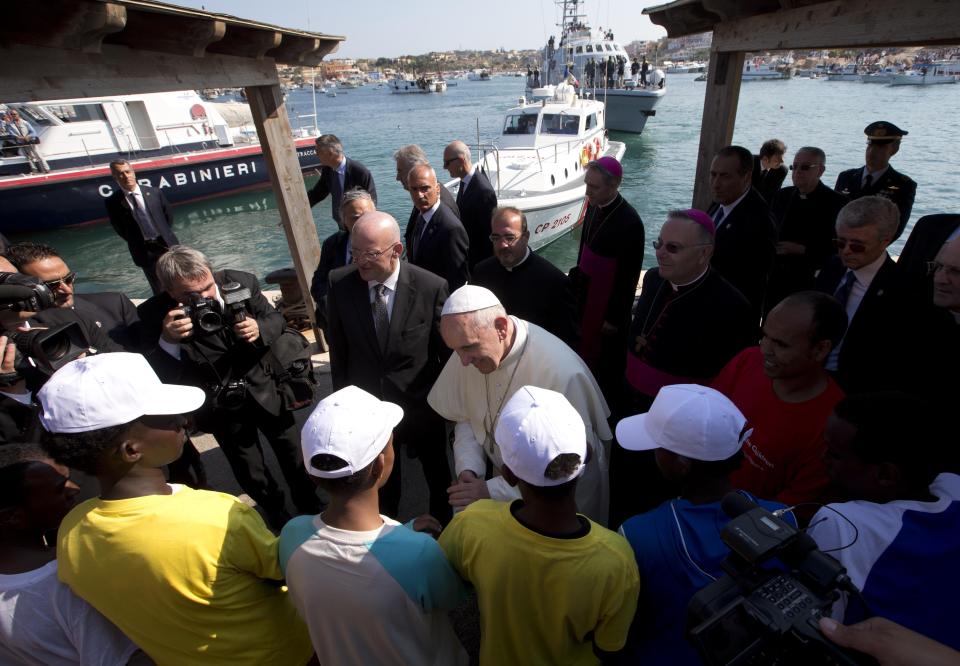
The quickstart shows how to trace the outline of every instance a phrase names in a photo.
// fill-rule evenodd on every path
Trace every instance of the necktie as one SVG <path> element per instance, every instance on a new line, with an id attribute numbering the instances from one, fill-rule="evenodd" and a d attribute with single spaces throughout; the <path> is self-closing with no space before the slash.
<path id="1" fill-rule="evenodd" d="M 462 199 L 464 195 L 467 188 L 468 183 L 461 178 L 461 184 L 458 190 L 456 201 L 458 207 L 461 205 Z"/>
<path id="2" fill-rule="evenodd" d="M 411 241 L 411 260 L 416 263 L 418 257 L 420 241 L 423 234 L 424 229 L 426 225 L 426 221 L 423 216 L 419 214 L 415 225 L 413 235 Z"/>
<path id="3" fill-rule="evenodd" d="M 864 179 L 863 182 L 862 189 L 867 189 L 872 185 L 873 179 L 872 175 L 869 172 Z"/>
<path id="4" fill-rule="evenodd" d="M 139 226 L 144 239 L 149 240 L 157 238 L 160 234 L 153 223 L 148 212 L 135 194 L 132 191 L 129 195 L 129 200 L 135 218 Z"/>
<path id="5" fill-rule="evenodd" d="M 848 270 L 843 281 L 838 286 L 834 293 L 835 297 L 845 309 L 854 284 L 856 281 L 856 276 L 852 270 Z"/>
<path id="6" fill-rule="evenodd" d="M 716 229 L 719 229 L 725 216 L 724 209 L 721 205 L 718 209 L 716 216 L 714 220 Z"/>
<path id="7" fill-rule="evenodd" d="M 374 325 L 381 353 L 386 350 L 389 327 L 389 321 L 387 309 L 386 293 L 386 288 L 384 284 L 379 284 L 374 287 L 375 293 L 375 297 L 372 306 Z"/>
<path id="8" fill-rule="evenodd" d="M 342 176 L 338 171 L 334 171 L 333 175 L 331 191 L 332 206 L 335 213 L 335 217 L 339 222 L 339 209 L 342 198 L 343 190 L 343 185 L 341 181 Z"/>

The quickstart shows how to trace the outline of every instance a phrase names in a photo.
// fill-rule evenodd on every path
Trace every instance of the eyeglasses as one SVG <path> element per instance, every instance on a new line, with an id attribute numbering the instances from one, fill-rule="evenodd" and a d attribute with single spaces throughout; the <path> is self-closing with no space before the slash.
<path id="1" fill-rule="evenodd" d="M 793 164 L 788 168 L 792 171 L 797 170 L 803 171 L 807 171 L 823 165 L 812 163 L 805 163 L 803 164 Z"/>
<path id="2" fill-rule="evenodd" d="M 834 238 L 833 242 L 837 249 L 841 251 L 848 247 L 851 253 L 859 254 L 864 253 L 867 249 L 867 245 L 861 241 L 842 239 L 844 238 Z"/>
<path id="3" fill-rule="evenodd" d="M 677 254 L 685 249 L 695 247 L 712 245 L 712 243 L 701 243 L 689 245 L 685 245 L 674 242 L 665 242 L 658 238 L 657 240 L 652 241 L 652 247 L 656 250 L 663 248 L 670 254 Z"/>
<path id="4" fill-rule="evenodd" d="M 74 282 L 77 276 L 77 271 L 72 271 L 63 277 L 55 280 L 45 281 L 44 284 L 52 291 L 57 289 L 62 285 L 71 286 Z"/>
<path id="5" fill-rule="evenodd" d="M 447 168 L 450 164 L 462 158 L 460 156 L 456 156 L 448 159 L 444 159 L 443 164 L 443 168 Z"/>
<path id="6" fill-rule="evenodd" d="M 355 252 L 351 247 L 352 263 L 358 263 L 363 260 L 370 261 L 374 261 L 387 252 L 394 248 L 391 246 L 379 251 L 370 251 L 359 253 Z"/>
<path id="7" fill-rule="evenodd" d="M 495 245 L 501 241 L 505 242 L 509 246 L 513 245 L 522 237 L 511 234 L 502 235 L 496 234 L 489 235 L 489 240 Z"/>
<path id="8" fill-rule="evenodd" d="M 946 264 L 936 261 L 927 262 L 928 275 L 932 276 L 938 272 L 943 270 L 948 278 L 952 280 L 960 280 L 960 267 Z"/>

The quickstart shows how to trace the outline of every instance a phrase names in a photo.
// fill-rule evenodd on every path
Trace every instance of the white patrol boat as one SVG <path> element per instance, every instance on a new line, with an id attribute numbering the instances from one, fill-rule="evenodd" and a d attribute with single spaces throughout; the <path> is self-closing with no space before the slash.
<path id="1" fill-rule="evenodd" d="M 495 143 L 476 146 L 479 168 L 485 173 L 497 194 L 499 206 L 513 206 L 523 211 L 527 218 L 531 249 L 538 250 L 581 224 L 586 207 L 584 177 L 584 167 L 591 161 L 603 156 L 610 156 L 620 160 L 625 152 L 625 143 L 607 140 L 605 110 L 602 102 L 577 97 L 574 86 L 565 83 L 557 87 L 553 98 L 532 103 L 521 97 L 519 105 L 510 109 L 506 114 L 501 136 Z M 445 184 L 455 195 L 459 181 L 455 180 Z"/>

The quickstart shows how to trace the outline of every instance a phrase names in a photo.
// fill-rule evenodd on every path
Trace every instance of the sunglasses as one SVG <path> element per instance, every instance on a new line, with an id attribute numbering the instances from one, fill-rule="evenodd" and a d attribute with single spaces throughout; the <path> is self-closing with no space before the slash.
<path id="1" fill-rule="evenodd" d="M 837 249 L 841 251 L 849 247 L 849 251 L 856 254 L 863 253 L 867 250 L 867 245 L 862 242 L 853 240 L 848 241 L 848 240 L 841 238 L 834 238 L 833 242 Z"/>
<path id="2" fill-rule="evenodd" d="M 685 245 L 674 242 L 665 242 L 660 239 L 652 241 L 652 247 L 656 250 L 663 248 L 670 254 L 677 254 L 687 248 L 712 245 L 711 243 L 701 243 L 689 245 Z"/>
<path id="3" fill-rule="evenodd" d="M 77 276 L 77 271 L 72 271 L 63 277 L 55 280 L 45 281 L 44 283 L 51 291 L 57 289 L 62 285 L 70 286 L 74 283 Z"/>
<path id="4" fill-rule="evenodd" d="M 788 168 L 792 171 L 796 170 L 803 171 L 808 171 L 817 167 L 822 166 L 819 164 L 803 163 L 805 164 L 793 164 Z"/>
<path id="5" fill-rule="evenodd" d="M 456 156 L 448 159 L 443 160 L 443 168 L 447 168 L 450 164 L 462 158 L 460 156 Z"/>

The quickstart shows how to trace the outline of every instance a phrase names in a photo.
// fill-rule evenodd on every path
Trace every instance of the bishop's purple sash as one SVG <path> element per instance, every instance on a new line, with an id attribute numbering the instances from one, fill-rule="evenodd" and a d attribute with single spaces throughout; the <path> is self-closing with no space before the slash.
<path id="1" fill-rule="evenodd" d="M 586 281 L 585 290 L 586 294 L 584 307 L 581 316 L 581 339 L 579 353 L 582 358 L 592 370 L 596 371 L 603 343 L 601 332 L 614 282 L 617 263 L 617 259 L 600 256 L 593 252 L 584 243 L 578 267 L 580 278 Z"/>
<path id="2" fill-rule="evenodd" d="M 696 378 L 673 375 L 654 368 L 643 361 L 636 355 L 627 351 L 626 378 L 633 389 L 654 398 L 663 386 L 678 384 L 709 384 L 709 380 L 702 378 Z"/>

